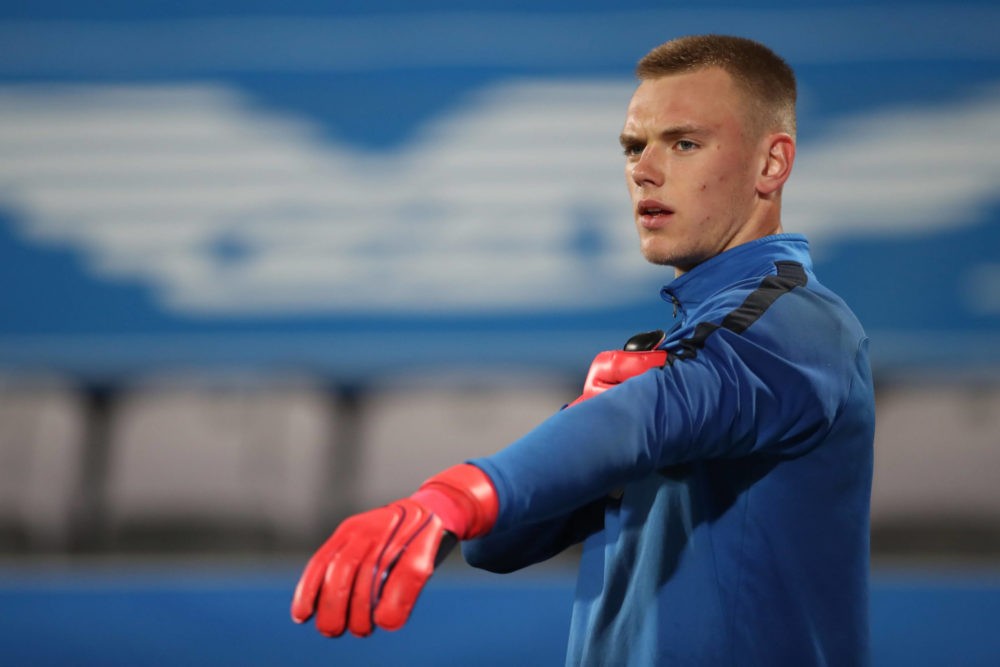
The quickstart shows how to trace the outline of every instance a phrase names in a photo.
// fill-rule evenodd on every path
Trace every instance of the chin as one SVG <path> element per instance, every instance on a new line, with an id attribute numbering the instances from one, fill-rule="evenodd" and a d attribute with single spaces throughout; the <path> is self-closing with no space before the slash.
<path id="1" fill-rule="evenodd" d="M 662 239 L 646 237 L 640 239 L 640 252 L 647 262 L 658 265 L 671 265 L 675 257 L 668 245 L 664 243 Z"/>
<path id="2" fill-rule="evenodd" d="M 643 246 L 641 250 L 643 256 L 649 263 L 660 266 L 666 266 L 673 267 L 678 274 L 686 272 L 708 258 L 699 259 L 670 252 L 665 250 Z"/>
<path id="3" fill-rule="evenodd" d="M 675 261 L 668 253 L 658 253 L 654 251 L 649 251 L 643 248 L 642 253 L 647 262 L 655 265 L 668 266 L 673 266 Z"/>

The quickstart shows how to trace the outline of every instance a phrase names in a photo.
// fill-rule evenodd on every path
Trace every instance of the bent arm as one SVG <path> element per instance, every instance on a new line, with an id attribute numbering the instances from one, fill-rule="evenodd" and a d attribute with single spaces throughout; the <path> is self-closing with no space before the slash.
<path id="1" fill-rule="evenodd" d="M 776 356 L 769 348 L 722 329 L 695 358 L 642 373 L 581 404 L 555 414 L 519 440 L 491 456 L 468 461 L 488 474 L 499 495 L 499 515 L 494 530 L 504 531 L 516 526 L 539 523 L 564 515 L 667 466 L 699 460 L 740 457 L 757 450 L 797 443 L 806 446 L 825 426 L 831 411 L 813 405 L 824 393 L 810 386 L 812 374 Z"/>

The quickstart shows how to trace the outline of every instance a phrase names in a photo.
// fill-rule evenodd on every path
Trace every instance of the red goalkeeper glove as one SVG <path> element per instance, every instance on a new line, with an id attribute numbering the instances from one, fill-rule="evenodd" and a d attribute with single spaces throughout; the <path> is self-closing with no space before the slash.
<path id="1" fill-rule="evenodd" d="M 624 350 L 605 351 L 598 354 L 593 361 L 584 384 L 583 394 L 566 407 L 571 407 L 652 368 L 661 368 L 668 362 L 668 354 L 666 350 L 655 349 L 663 340 L 663 331 L 654 331 L 633 336 L 626 344 Z"/>
<path id="2" fill-rule="evenodd" d="M 360 637 L 371 634 L 375 626 L 388 630 L 398 629 L 406 622 L 419 594 L 434 570 L 457 540 L 469 539 L 487 534 L 495 522 L 498 512 L 497 494 L 488 476 L 471 464 L 461 464 L 448 469 L 426 481 L 415 494 L 382 507 L 350 517 L 342 523 L 308 562 L 296 588 L 291 608 L 292 619 L 301 624 L 315 615 L 316 628 L 323 634 L 334 637 L 342 635 L 345 629 Z"/>

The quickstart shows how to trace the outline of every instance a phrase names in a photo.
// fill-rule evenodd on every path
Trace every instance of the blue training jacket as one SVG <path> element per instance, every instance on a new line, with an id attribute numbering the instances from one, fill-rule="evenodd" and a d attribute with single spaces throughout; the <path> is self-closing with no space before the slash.
<path id="1" fill-rule="evenodd" d="M 462 544 L 466 561 L 475 566 L 506 573 L 545 559 L 580 541 L 584 542 L 568 646 L 567 665 L 623 666 L 678 665 L 809 667 L 868 665 L 869 507 L 873 460 L 874 404 L 866 335 L 848 307 L 813 275 L 807 240 L 800 235 L 782 234 L 756 240 L 716 256 L 673 281 L 662 293 L 680 309 L 681 319 L 662 344 L 672 360 L 553 416 L 497 454 L 469 461 L 487 473 L 498 491 L 500 514 L 491 534 Z"/>

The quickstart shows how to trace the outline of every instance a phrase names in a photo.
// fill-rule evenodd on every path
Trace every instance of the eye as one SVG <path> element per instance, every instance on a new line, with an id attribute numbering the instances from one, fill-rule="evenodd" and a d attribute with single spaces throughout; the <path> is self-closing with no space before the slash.
<path id="1" fill-rule="evenodd" d="M 675 143 L 675 148 L 682 152 L 689 152 L 696 149 L 700 146 L 691 140 L 681 139 Z"/>
<path id="2" fill-rule="evenodd" d="M 636 157 L 640 156 L 645 148 L 643 144 L 635 143 L 623 145 L 623 152 L 625 156 L 629 158 Z"/>

